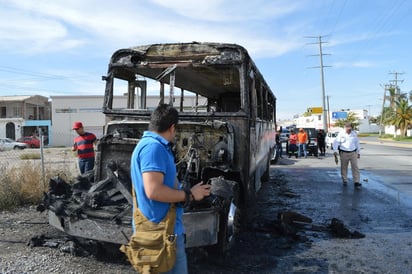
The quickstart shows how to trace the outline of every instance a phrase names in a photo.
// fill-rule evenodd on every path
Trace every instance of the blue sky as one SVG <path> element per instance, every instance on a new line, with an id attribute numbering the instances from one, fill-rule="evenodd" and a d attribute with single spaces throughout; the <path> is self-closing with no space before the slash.
<path id="1" fill-rule="evenodd" d="M 368 109 L 372 115 L 378 115 L 382 104 L 383 86 L 396 78 L 393 73 L 398 72 L 399 86 L 402 92 L 409 92 L 412 88 L 412 53 L 411 48 L 412 2 L 407 0 L 295 0 L 241 0 L 237 1 L 209 0 L 205 1 L 173 0 L 119 0 L 115 1 L 81 0 L 62 1 L 58 0 L 18 0 L 0 1 L 0 95 L 104 95 L 104 83 L 100 77 L 106 74 L 109 58 L 116 49 L 152 43 L 171 42 L 224 42 L 240 44 L 247 49 L 278 98 L 277 109 L 278 117 L 284 119 L 303 113 L 309 107 L 323 106 L 320 73 L 319 63 L 319 51 L 318 39 L 309 37 L 323 36 L 323 62 L 326 67 L 324 71 L 325 92 L 330 98 L 330 111 L 342 109 Z"/>

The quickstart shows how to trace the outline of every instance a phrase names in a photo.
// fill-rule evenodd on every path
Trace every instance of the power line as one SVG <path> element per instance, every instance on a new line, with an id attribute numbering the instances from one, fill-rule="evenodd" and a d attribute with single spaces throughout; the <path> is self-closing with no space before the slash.
<path id="1" fill-rule="evenodd" d="M 392 27 L 397 23 L 399 23 L 399 18 L 403 18 L 401 17 L 403 16 L 396 16 L 396 15 L 399 11 L 400 7 L 404 4 L 406 0 L 401 0 L 397 2 L 392 2 L 391 1 L 392 5 L 391 7 L 384 10 L 384 13 L 378 14 L 378 16 L 372 21 L 376 23 L 371 29 L 373 30 L 367 34 L 366 39 L 367 37 L 366 42 L 364 48 L 365 48 L 369 51 L 374 46 L 379 45 L 376 43 L 371 45 L 372 41 L 377 38 L 379 33 L 384 30 L 384 27 L 387 26 L 391 19 L 394 20 L 391 22 L 394 22 L 391 27 Z M 358 58 L 362 53 L 363 55 L 363 51 L 359 50 L 357 54 L 355 55 L 353 59 L 358 59 Z M 410 16 L 409 15 L 405 15 L 405 16 L 402 17 Z M 396 18 L 396 20 L 392 19 Z"/>
<path id="2" fill-rule="evenodd" d="M 342 6 L 341 7 L 337 17 L 336 18 L 335 22 L 330 32 L 329 31 L 329 35 L 332 35 L 334 32 L 337 25 L 341 18 L 342 13 L 345 8 L 347 1 L 348 0 L 345 0 Z"/>
<path id="3" fill-rule="evenodd" d="M 72 75 L 69 76 L 60 74 L 53 74 L 37 72 L 9 66 L 0 66 L 0 71 L 1 71 L 14 74 L 30 76 L 34 77 L 34 79 L 49 80 L 73 80 L 73 78 L 77 79 L 84 78 L 88 78 L 87 76 L 81 75 L 78 76 Z"/>
<path id="4" fill-rule="evenodd" d="M 399 17 L 395 16 L 396 13 L 401 7 L 405 2 L 407 0 L 401 0 L 398 2 L 394 2 L 391 8 L 387 13 L 383 14 L 383 16 L 382 20 L 378 20 L 377 23 L 378 23 L 376 26 L 375 33 L 377 33 L 382 30 L 383 30 L 385 26 L 389 23 L 391 19 Z M 397 21 L 392 21 L 395 22 Z"/>
<path id="5" fill-rule="evenodd" d="M 0 71 L 16 74 L 23 75 L 38 77 L 38 78 L 55 79 L 68 78 L 62 75 L 56 75 L 43 73 L 35 72 L 30 71 L 17 68 L 4 66 L 0 66 Z"/>

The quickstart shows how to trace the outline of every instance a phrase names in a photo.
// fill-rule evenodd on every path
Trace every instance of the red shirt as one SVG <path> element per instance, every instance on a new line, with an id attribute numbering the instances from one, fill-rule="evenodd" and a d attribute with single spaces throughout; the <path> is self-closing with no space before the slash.
<path id="1" fill-rule="evenodd" d="M 296 134 L 294 133 L 292 134 L 290 134 L 289 140 L 289 144 L 295 144 L 296 146 L 298 138 Z"/>
<path id="2" fill-rule="evenodd" d="M 94 147 L 93 145 L 96 140 L 96 136 L 92 133 L 91 133 L 86 132 L 82 135 L 77 136 L 74 140 L 74 145 L 77 149 L 78 157 L 82 159 L 89 158 L 94 158 L 95 154 L 94 151 Z"/>

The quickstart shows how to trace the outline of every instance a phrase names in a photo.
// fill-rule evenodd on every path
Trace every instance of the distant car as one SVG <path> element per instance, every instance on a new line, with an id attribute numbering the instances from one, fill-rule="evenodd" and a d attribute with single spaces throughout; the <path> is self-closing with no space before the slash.
<path id="1" fill-rule="evenodd" d="M 17 142 L 9 138 L 0 138 L 0 151 L 16 149 L 24 149 L 28 147 L 27 143 Z"/>
<path id="2" fill-rule="evenodd" d="M 325 141 L 326 147 L 332 149 L 333 151 L 333 143 L 336 138 L 338 134 L 338 132 L 328 132 L 326 136 Z"/>
<path id="3" fill-rule="evenodd" d="M 18 139 L 17 142 L 25 143 L 31 148 L 39 148 L 40 146 L 40 139 L 35 136 L 26 136 Z"/>
<path id="4" fill-rule="evenodd" d="M 283 142 L 288 142 L 288 141 L 290 134 L 290 130 L 286 128 L 282 128 L 282 131 L 280 133 L 280 140 L 281 144 Z"/>
<path id="5" fill-rule="evenodd" d="M 280 133 L 280 141 L 282 148 L 282 153 L 284 153 L 288 154 L 288 145 L 290 133 L 290 130 L 295 128 L 291 128 L 285 127 L 287 128 L 282 128 L 281 132 Z M 274 155 L 274 159 L 277 155 L 277 151 L 275 148 Z M 283 155 L 279 155 L 277 156 L 281 156 Z"/>

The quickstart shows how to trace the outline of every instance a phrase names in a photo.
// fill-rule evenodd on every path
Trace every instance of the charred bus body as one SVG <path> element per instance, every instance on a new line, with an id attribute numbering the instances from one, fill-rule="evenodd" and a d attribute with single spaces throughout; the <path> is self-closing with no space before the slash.
<path id="1" fill-rule="evenodd" d="M 158 94 L 157 101 L 150 104 L 167 103 L 174 105 L 179 111 L 179 121 L 174 149 L 179 180 L 185 184 L 192 185 L 202 180 L 212 184 L 212 194 L 210 198 L 193 204 L 185 209 L 184 220 L 187 237 L 187 246 L 215 246 L 223 250 L 230 241 L 236 224 L 241 224 L 252 220 L 256 192 L 260 189 L 261 181 L 268 178 L 270 161 L 275 143 L 276 98 L 244 48 L 234 44 L 204 43 L 178 43 L 141 46 L 116 51 L 111 58 L 107 76 L 102 77 L 106 82 L 103 110 L 106 116 L 105 136 L 98 143 L 95 171 L 86 178 L 81 178 L 67 191 L 58 195 L 51 185 L 48 199 L 51 224 L 71 235 L 116 243 L 126 243 L 131 233 L 132 204 L 130 170 L 130 160 L 133 149 L 148 126 L 152 110 L 147 107 L 154 94 Z M 127 105 L 119 105 L 115 99 L 118 94 L 127 95 Z M 90 185 L 84 181 L 94 181 Z M 192 104 L 185 103 L 190 99 Z"/>

